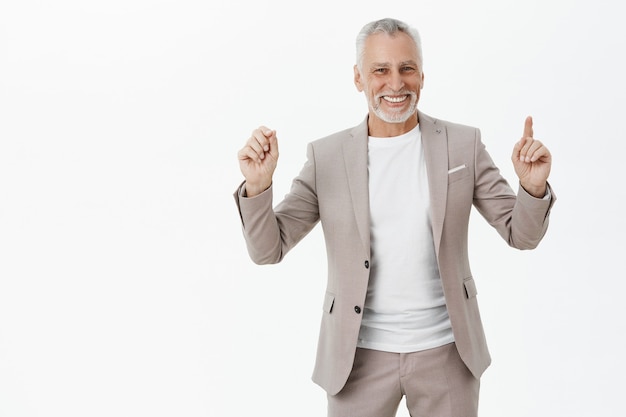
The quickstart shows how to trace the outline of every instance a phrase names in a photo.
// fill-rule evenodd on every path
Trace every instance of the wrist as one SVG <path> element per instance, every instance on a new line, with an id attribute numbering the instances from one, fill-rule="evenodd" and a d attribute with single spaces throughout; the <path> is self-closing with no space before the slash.
<path id="1" fill-rule="evenodd" d="M 246 182 L 244 188 L 244 196 L 250 198 L 260 194 L 267 190 L 271 185 L 271 183 L 266 185 L 264 184 L 251 183 L 247 181 Z"/>
<path id="2" fill-rule="evenodd" d="M 534 197 L 537 198 L 542 198 L 546 195 L 547 187 L 547 183 L 545 183 L 541 185 L 537 185 L 527 184 L 521 183 L 522 188 L 529 194 Z"/>

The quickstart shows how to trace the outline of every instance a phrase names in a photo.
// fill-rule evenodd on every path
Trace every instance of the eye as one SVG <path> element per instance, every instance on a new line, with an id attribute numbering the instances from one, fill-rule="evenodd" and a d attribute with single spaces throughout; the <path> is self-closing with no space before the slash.
<path id="1" fill-rule="evenodd" d="M 373 72 L 377 74 L 382 74 L 386 73 L 387 69 L 388 68 L 375 68 Z"/>
<path id="2" fill-rule="evenodd" d="M 404 72 L 411 72 L 415 71 L 415 68 L 414 67 L 406 66 L 404 68 L 403 66 L 401 70 Z"/>

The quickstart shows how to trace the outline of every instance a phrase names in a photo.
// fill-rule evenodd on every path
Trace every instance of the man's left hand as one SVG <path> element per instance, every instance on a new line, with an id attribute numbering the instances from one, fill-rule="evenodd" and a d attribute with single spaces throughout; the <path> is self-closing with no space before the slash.
<path id="1" fill-rule="evenodd" d="M 547 180 L 550 173 L 552 160 L 549 150 L 539 141 L 533 138 L 533 124 L 532 117 L 528 116 L 525 121 L 524 131 L 523 136 L 520 141 L 515 144 L 512 156 L 512 161 L 517 175 L 523 188 L 530 194 L 538 198 L 544 198 L 547 186 Z"/>

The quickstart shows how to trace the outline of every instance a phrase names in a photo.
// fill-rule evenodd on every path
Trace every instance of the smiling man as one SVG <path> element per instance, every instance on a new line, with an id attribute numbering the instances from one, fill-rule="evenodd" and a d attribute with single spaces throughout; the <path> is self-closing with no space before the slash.
<path id="1" fill-rule="evenodd" d="M 366 37 L 361 36 L 357 39 L 359 51 L 357 56 L 358 64 L 354 66 L 355 84 L 358 90 L 365 93 L 369 106 L 370 114 L 375 116 L 369 120 L 369 135 L 383 137 L 396 136 L 407 132 L 414 128 L 418 122 L 416 115 L 417 105 L 423 83 L 423 74 L 421 70 L 421 58 L 416 45 L 417 40 L 402 31 L 392 34 L 384 32 L 372 34 Z"/>
<path id="2" fill-rule="evenodd" d="M 396 19 L 385 19 L 365 25 L 356 39 L 357 61 L 354 70 L 355 87 L 366 95 L 369 111 L 361 124 L 313 142 L 308 147 L 308 159 L 285 199 L 273 208 L 272 179 L 279 155 L 276 132 L 263 126 L 255 130 L 237 155 L 245 181 L 235 193 L 249 254 L 258 264 L 277 263 L 319 222 L 323 227 L 328 257 L 327 289 L 322 306 L 322 320 L 313 380 L 327 391 L 329 417 L 393 417 L 403 396 L 412 416 L 470 417 L 477 415 L 480 377 L 491 362 L 478 309 L 476 283 L 469 266 L 467 243 L 469 215 L 472 205 L 493 226 L 510 246 L 520 249 L 535 248 L 547 231 L 549 212 L 556 199 L 547 182 L 551 166 L 551 154 L 541 142 L 533 138 L 532 119 L 526 118 L 522 138 L 513 145 L 512 162 L 519 180 L 519 191 L 514 193 L 486 151 L 478 129 L 433 118 L 416 109 L 424 80 L 419 32 Z"/>

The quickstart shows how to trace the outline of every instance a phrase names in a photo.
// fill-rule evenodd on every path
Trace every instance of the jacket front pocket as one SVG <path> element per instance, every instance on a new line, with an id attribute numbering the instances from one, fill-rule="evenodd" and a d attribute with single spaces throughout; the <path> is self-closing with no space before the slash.
<path id="1" fill-rule="evenodd" d="M 469 277 L 464 279 L 463 283 L 465 288 L 466 297 L 469 299 L 477 296 L 477 290 L 475 282 L 473 278 Z"/>
<path id="2" fill-rule="evenodd" d="M 329 292 L 326 292 L 323 307 L 323 311 L 327 313 L 332 313 L 332 310 L 334 305 L 335 295 Z"/>

